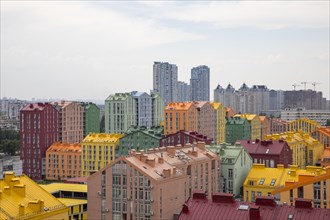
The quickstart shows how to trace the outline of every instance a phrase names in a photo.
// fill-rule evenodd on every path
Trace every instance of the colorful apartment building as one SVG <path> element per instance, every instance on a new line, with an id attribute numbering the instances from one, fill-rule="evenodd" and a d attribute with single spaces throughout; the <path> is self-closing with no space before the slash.
<path id="1" fill-rule="evenodd" d="M 84 108 L 83 117 L 83 137 L 84 137 L 90 133 L 99 133 L 100 131 L 100 109 L 96 104 L 89 102 L 87 103 L 81 103 L 82 107 Z"/>
<path id="2" fill-rule="evenodd" d="M 315 138 L 324 145 L 325 148 L 330 147 L 330 126 L 326 127 L 323 127 L 317 128 L 315 134 Z"/>
<path id="3" fill-rule="evenodd" d="M 311 200 L 298 198 L 295 201 L 294 206 L 282 205 L 277 205 L 275 198 L 272 196 L 266 196 L 256 197 L 256 201 L 254 203 L 248 202 L 236 201 L 233 194 L 215 193 L 212 195 L 212 199 L 207 199 L 204 192 L 196 192 L 183 206 L 181 211 L 177 219 L 182 220 L 208 219 L 227 220 L 232 219 L 259 220 L 264 219 L 281 220 L 286 219 L 290 220 L 313 219 L 322 219 L 326 220 L 330 215 L 330 210 L 319 208 L 313 208 Z"/>
<path id="4" fill-rule="evenodd" d="M 234 117 L 230 118 L 226 118 L 226 142 L 229 143 L 233 144 L 238 140 L 246 140 L 250 139 L 251 135 L 251 127 L 247 119 L 238 117 Z"/>
<path id="5" fill-rule="evenodd" d="M 216 144 L 225 143 L 226 125 L 226 114 L 225 107 L 219 102 L 212 102 L 210 103 L 214 109 L 214 119 L 215 123 L 214 130 L 214 141 Z"/>
<path id="6" fill-rule="evenodd" d="M 282 165 L 278 165 L 277 168 L 269 168 L 264 165 L 266 164 L 253 164 L 251 169 L 249 173 L 244 182 L 244 198 L 243 196 L 244 201 L 255 201 L 256 196 L 269 196 L 275 190 L 283 188 L 285 185 L 286 181 L 298 181 L 301 176 L 309 176 L 315 178 L 326 173 L 325 170 L 315 166 L 307 166 L 306 169 L 300 169 L 295 165 L 290 165 L 289 168 L 286 168 Z M 278 196 L 276 200 L 281 200 Z"/>
<path id="7" fill-rule="evenodd" d="M 23 173 L 27 175 L 33 179 L 42 179 L 45 174 L 45 170 L 43 168 L 45 161 L 46 151 L 49 146 L 55 142 L 59 141 L 59 112 L 50 104 L 38 103 L 26 105 L 20 112 L 20 156 L 23 163 Z"/>
<path id="8" fill-rule="evenodd" d="M 271 118 L 269 119 L 270 121 L 270 134 L 277 134 L 287 132 L 289 128 L 288 129 L 289 124 L 290 123 L 279 118 Z"/>
<path id="9" fill-rule="evenodd" d="M 286 141 L 290 147 L 292 151 L 292 158 L 293 156 L 292 164 L 296 165 L 303 170 L 307 166 L 311 166 L 315 165 L 320 162 L 321 157 L 324 149 L 323 145 L 315 139 L 311 137 L 311 135 L 300 130 L 300 131 L 295 133 L 293 132 L 287 132 L 279 134 L 267 135 L 265 139 L 268 140 L 272 139 L 273 140 L 278 140 L 282 139 Z"/>
<path id="10" fill-rule="evenodd" d="M 205 144 L 200 142 L 195 145 L 187 145 L 183 147 L 162 147 L 157 150 L 152 150 L 145 153 L 132 151 L 130 157 L 121 157 L 104 168 L 88 178 L 88 212 L 89 218 L 94 219 L 173 219 L 175 215 L 179 213 L 183 204 L 192 194 L 193 190 L 200 190 L 207 191 L 207 197 L 210 199 L 212 194 L 218 190 L 218 169 L 219 157 L 215 154 L 205 149 Z"/>
<path id="11" fill-rule="evenodd" d="M 79 102 L 63 101 L 59 101 L 61 102 L 53 102 L 52 105 L 59 111 L 60 115 L 60 142 L 63 143 L 78 143 L 82 142 L 84 129 L 83 124 L 84 109 Z"/>
<path id="12" fill-rule="evenodd" d="M 215 139 L 215 135 L 214 131 L 216 124 L 215 118 L 214 115 L 214 109 L 212 105 L 208 102 L 204 101 L 195 101 L 194 104 L 196 106 L 198 115 L 198 130 L 197 128 L 198 133 L 202 134 L 208 137 L 209 138 Z"/>
<path id="13" fill-rule="evenodd" d="M 119 146 L 119 155 L 124 155 L 122 156 L 128 155 L 128 152 L 133 149 L 137 150 L 138 151 L 142 151 L 140 150 L 146 151 L 150 148 L 157 148 L 160 146 L 160 142 L 163 134 L 163 127 L 157 126 L 159 127 L 152 127 L 148 129 L 147 127 L 143 126 L 131 126 L 124 134 L 124 135 L 121 139 L 120 137 Z"/>
<path id="14" fill-rule="evenodd" d="M 288 131 L 294 131 L 296 132 L 301 130 L 306 133 L 310 133 L 310 134 L 316 131 L 321 125 L 315 121 L 311 120 L 307 118 L 301 118 L 289 122 L 288 125 Z"/>
<path id="15" fill-rule="evenodd" d="M 193 102 L 171 102 L 165 107 L 164 114 L 164 135 L 172 134 L 178 132 L 179 130 L 192 131 L 198 131 L 198 114 L 197 109 Z"/>
<path id="16" fill-rule="evenodd" d="M 152 104 L 152 126 L 156 127 L 159 126 L 164 119 L 164 108 L 165 108 L 163 99 L 161 97 L 158 93 L 154 92 L 151 92 Z"/>
<path id="17" fill-rule="evenodd" d="M 88 219 L 87 206 L 87 185 L 79 184 L 57 183 L 50 183 L 52 184 L 43 185 L 41 184 L 40 186 L 55 197 L 67 207 L 68 209 L 67 216 L 68 214 L 68 220 L 84 220 Z"/>
<path id="18" fill-rule="evenodd" d="M 258 115 L 254 114 L 236 114 L 235 117 L 238 117 L 247 119 L 250 125 L 251 129 L 251 135 L 250 139 L 253 140 L 257 139 L 261 139 L 261 122 Z"/>
<path id="19" fill-rule="evenodd" d="M 207 146 L 207 149 L 215 153 L 220 157 L 219 170 L 220 170 L 219 175 L 220 175 L 219 180 L 219 187 L 218 191 L 220 192 L 233 194 L 237 197 L 243 194 L 243 184 L 252 166 L 252 159 L 248 152 L 244 148 L 244 147 L 239 144 L 232 145 L 228 144 L 222 144 L 220 145 Z"/>
<path id="20" fill-rule="evenodd" d="M 280 202 L 285 204 L 292 205 L 295 199 L 300 198 L 308 199 L 312 200 L 313 207 L 318 208 L 323 208 L 330 209 L 330 167 L 325 169 L 325 173 L 317 176 L 309 175 L 299 175 L 297 181 L 287 180 L 283 188 L 278 189 L 274 190 L 271 194 L 276 196 L 280 198 Z M 315 172 L 321 172 L 320 170 Z"/>
<path id="21" fill-rule="evenodd" d="M 67 220 L 68 218 L 67 212 L 68 210 L 66 206 L 56 198 L 47 192 L 43 189 L 26 175 L 16 176 L 14 172 L 6 172 L 4 178 L 0 180 L 0 219 L 27 219 L 31 220 L 46 219 L 63 219 Z"/>
<path id="22" fill-rule="evenodd" d="M 330 166 L 330 147 L 326 147 L 328 148 L 325 148 L 321 158 L 321 165 L 322 167 L 326 167 Z"/>
<path id="23" fill-rule="evenodd" d="M 68 178 L 79 177 L 81 176 L 81 148 L 80 144 L 63 144 L 56 142 L 49 147 L 46 152 L 46 169 L 45 178 L 49 180 L 63 180 Z"/>
<path id="24" fill-rule="evenodd" d="M 136 125 L 136 117 L 137 119 L 136 110 L 136 103 L 133 97 L 130 93 L 115 93 L 114 95 L 110 95 L 105 101 L 105 133 L 117 133 L 115 134 L 123 133 L 132 125 Z"/>
<path id="25" fill-rule="evenodd" d="M 93 133 L 86 136 L 84 140 L 81 142 L 82 150 L 81 158 L 82 158 L 81 168 L 81 172 L 82 176 L 88 176 L 106 166 L 110 162 L 115 160 L 117 151 L 118 151 L 119 139 L 123 137 L 123 134 L 113 134 L 97 133 Z"/>
<path id="26" fill-rule="evenodd" d="M 240 141 L 240 143 L 246 150 L 249 153 L 253 160 L 253 163 L 265 164 L 266 167 L 277 167 L 278 164 L 283 164 L 286 169 L 289 165 L 292 165 L 292 151 L 287 143 L 281 139 L 279 140 L 265 140 L 261 141 L 258 139 L 254 140 L 244 140 Z"/>
<path id="27" fill-rule="evenodd" d="M 162 137 L 160 141 L 160 145 L 161 147 L 168 146 L 175 146 L 179 144 L 180 144 L 183 146 L 188 143 L 192 144 L 195 143 L 199 142 L 203 142 L 208 145 L 209 145 L 212 143 L 213 139 L 208 138 L 208 137 L 198 133 L 198 132 L 180 130 L 175 133 L 167 135 Z"/>
<path id="28" fill-rule="evenodd" d="M 261 124 L 261 139 L 264 139 L 265 136 L 270 134 L 270 123 L 269 119 L 265 116 L 259 116 L 259 117 Z"/>

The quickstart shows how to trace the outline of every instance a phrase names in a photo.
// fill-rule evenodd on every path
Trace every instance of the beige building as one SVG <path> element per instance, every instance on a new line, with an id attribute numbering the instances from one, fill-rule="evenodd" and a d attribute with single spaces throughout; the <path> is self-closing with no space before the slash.
<path id="1" fill-rule="evenodd" d="M 174 215 L 180 213 L 183 204 L 192 194 L 194 190 L 202 190 L 207 192 L 207 196 L 211 198 L 212 193 L 216 192 L 218 188 L 218 176 L 219 157 L 215 154 L 206 150 L 204 142 L 199 142 L 191 147 L 190 143 L 183 147 L 179 145 L 176 147 L 171 146 L 150 150 L 146 153 L 131 151 L 131 156 L 119 158 L 88 178 L 88 214 L 90 219 L 143 219 L 147 220 L 152 219 L 173 219 Z"/>
<path id="2" fill-rule="evenodd" d="M 202 101 L 195 101 L 194 104 L 196 106 L 198 115 L 198 133 L 202 134 L 208 137 L 209 138 L 215 139 L 214 129 L 215 125 L 214 113 L 214 109 L 210 102 Z"/>
<path id="3" fill-rule="evenodd" d="M 60 142 L 65 143 L 79 143 L 82 141 L 83 137 L 83 115 L 84 109 L 81 105 L 81 104 L 77 102 L 62 101 L 60 102 L 53 102 L 52 104 L 60 113 Z"/>

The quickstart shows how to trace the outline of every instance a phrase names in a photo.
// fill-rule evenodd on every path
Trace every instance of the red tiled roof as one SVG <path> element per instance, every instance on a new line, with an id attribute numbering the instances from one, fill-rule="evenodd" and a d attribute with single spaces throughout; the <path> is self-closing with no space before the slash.
<path id="1" fill-rule="evenodd" d="M 51 104 L 45 103 L 30 103 L 32 104 L 28 104 L 23 107 L 21 111 L 33 111 L 37 110 L 41 111 L 47 106 Z"/>
<path id="2" fill-rule="evenodd" d="M 287 143 L 285 141 L 281 140 L 276 140 L 261 141 L 257 139 L 257 140 L 254 141 L 250 140 L 241 140 L 240 143 L 248 152 L 250 154 L 261 154 L 276 155 L 280 155 L 284 147 Z"/>
<path id="3" fill-rule="evenodd" d="M 187 202 L 183 206 L 183 208 L 177 220 L 196 219 L 209 219 L 228 220 L 233 219 L 237 220 L 260 219 L 271 219 L 276 220 L 289 219 L 289 215 L 293 215 L 291 219 L 330 219 L 330 209 L 312 208 L 311 205 L 312 200 L 300 199 L 295 200 L 297 206 L 277 205 L 274 197 L 257 197 L 255 203 L 235 201 L 232 194 L 217 193 L 213 194 L 213 198 L 212 201 L 207 199 L 201 192 L 198 192 L 199 196 L 195 196 L 194 192 L 193 198 L 189 198 Z"/>

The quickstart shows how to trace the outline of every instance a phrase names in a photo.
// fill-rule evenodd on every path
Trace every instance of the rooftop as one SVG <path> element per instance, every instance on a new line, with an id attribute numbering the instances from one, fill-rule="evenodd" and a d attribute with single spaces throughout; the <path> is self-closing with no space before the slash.
<path id="1" fill-rule="evenodd" d="M 83 184 L 79 184 L 65 183 L 52 183 L 46 185 L 40 184 L 40 186 L 48 192 L 52 194 L 60 191 L 75 192 L 82 192 L 87 193 L 87 185 Z"/>
<path id="2" fill-rule="evenodd" d="M 164 132 L 164 128 L 161 126 L 159 126 L 148 128 L 145 126 L 130 126 L 128 130 L 125 132 L 125 136 L 136 133 L 137 132 L 141 132 L 149 136 L 151 136 L 158 139 L 161 139 Z"/>
<path id="3" fill-rule="evenodd" d="M 218 145 L 208 146 L 207 148 L 218 155 L 220 155 L 221 161 L 221 163 L 224 163 L 235 164 L 236 161 L 239 156 L 242 152 L 242 149 L 244 152 L 244 148 L 241 145 L 237 144 L 235 146 L 228 144 L 220 144 L 222 145 Z"/>
<path id="4" fill-rule="evenodd" d="M 47 103 L 32 103 L 34 104 L 30 103 L 32 104 L 28 104 L 24 106 L 21 110 L 22 111 L 42 111 L 45 107 L 51 105 Z"/>
<path id="5" fill-rule="evenodd" d="M 165 108 L 165 110 L 187 110 L 191 107 L 193 106 L 193 102 L 170 102 Z"/>
<path id="6" fill-rule="evenodd" d="M 297 132 L 286 132 L 278 134 L 268 135 L 266 135 L 265 139 L 281 140 L 281 139 L 285 140 L 289 144 L 295 142 L 299 142 L 303 141 L 310 145 L 320 144 L 320 142 L 319 142 L 315 139 L 308 133 L 306 133 L 301 130 Z"/>
<path id="7" fill-rule="evenodd" d="M 288 219 L 292 220 L 299 219 L 330 219 L 330 209 L 312 208 L 312 200 L 300 199 L 301 198 L 295 200 L 295 206 L 280 205 L 276 205 L 276 201 L 274 197 L 263 197 L 265 196 L 256 197 L 256 202 L 252 203 L 236 201 L 234 199 L 233 194 L 215 193 L 212 196 L 212 200 L 207 199 L 204 193 L 198 192 L 193 194 L 193 197 L 188 199 L 188 201 L 184 204 L 181 212 L 179 215 L 178 220 L 194 219 L 198 219 L 241 220 L 255 220 L 268 219 L 277 220 Z"/>
<path id="8" fill-rule="evenodd" d="M 57 199 L 68 207 L 69 206 L 71 206 L 85 204 L 87 204 L 87 200 L 82 199 L 78 199 L 64 198 L 59 198 Z"/>
<path id="9" fill-rule="evenodd" d="M 109 95 L 107 99 L 104 101 L 122 101 L 126 100 L 129 96 L 133 96 L 129 93 L 117 93 Z"/>
<path id="10" fill-rule="evenodd" d="M 91 142 L 104 143 L 114 143 L 119 142 L 117 141 L 125 135 L 121 134 L 116 134 L 98 133 L 91 133 L 85 137 L 82 142 L 82 144 Z"/>
<path id="11" fill-rule="evenodd" d="M 264 140 L 262 141 L 258 139 L 254 140 L 256 141 L 248 140 L 241 140 L 240 143 L 248 152 L 250 154 L 261 154 L 276 155 L 280 155 L 283 150 L 287 144 L 286 142 L 280 139 L 281 140 Z"/>
<path id="12" fill-rule="evenodd" d="M 58 142 L 52 144 L 47 150 L 48 153 L 53 152 L 73 152 L 71 153 L 77 152 L 77 153 L 81 152 L 81 145 L 79 144 L 62 144 Z"/>
<path id="13" fill-rule="evenodd" d="M 257 117 L 258 118 L 256 114 L 237 114 L 233 117 L 238 117 L 245 118 L 249 121 L 251 121 L 255 118 Z"/>

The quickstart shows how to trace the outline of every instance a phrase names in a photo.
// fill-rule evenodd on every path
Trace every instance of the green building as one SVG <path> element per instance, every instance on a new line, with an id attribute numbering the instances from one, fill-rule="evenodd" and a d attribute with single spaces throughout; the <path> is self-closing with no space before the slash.
<path id="1" fill-rule="evenodd" d="M 251 128 L 249 123 L 247 119 L 245 118 L 236 117 L 232 117 L 230 118 L 226 118 L 226 142 L 229 143 L 234 144 L 236 141 L 241 140 L 249 140 L 251 136 Z"/>
<path id="2" fill-rule="evenodd" d="M 236 144 L 233 146 L 229 144 L 220 144 L 222 145 L 207 146 L 208 149 L 213 152 L 220 156 L 221 160 L 219 164 L 219 171 L 220 169 L 219 176 L 219 187 L 218 191 L 226 193 L 233 193 L 237 197 L 241 197 L 243 194 L 243 184 L 252 166 L 252 159 L 248 152 L 246 151 L 244 147 L 239 144 Z"/>
<path id="3" fill-rule="evenodd" d="M 90 102 L 88 103 L 81 103 L 82 107 L 84 108 L 83 119 L 83 125 L 84 129 L 83 132 L 83 136 L 85 137 L 90 133 L 100 133 L 100 110 L 98 106 L 95 104 Z"/>
<path id="4" fill-rule="evenodd" d="M 152 92 L 151 91 L 152 105 L 152 125 L 158 127 L 156 126 L 160 126 L 161 123 L 164 119 L 164 108 L 165 110 L 164 102 L 160 95 L 158 93 Z"/>
<path id="5" fill-rule="evenodd" d="M 142 150 L 146 151 L 151 148 L 158 148 L 160 145 L 160 141 L 162 138 L 164 130 L 162 126 L 152 127 L 149 129 L 144 126 L 138 127 L 140 126 L 132 126 L 125 132 L 124 137 L 120 138 L 119 149 L 119 155 L 127 155 L 130 150 L 134 149 L 138 151 Z"/>

